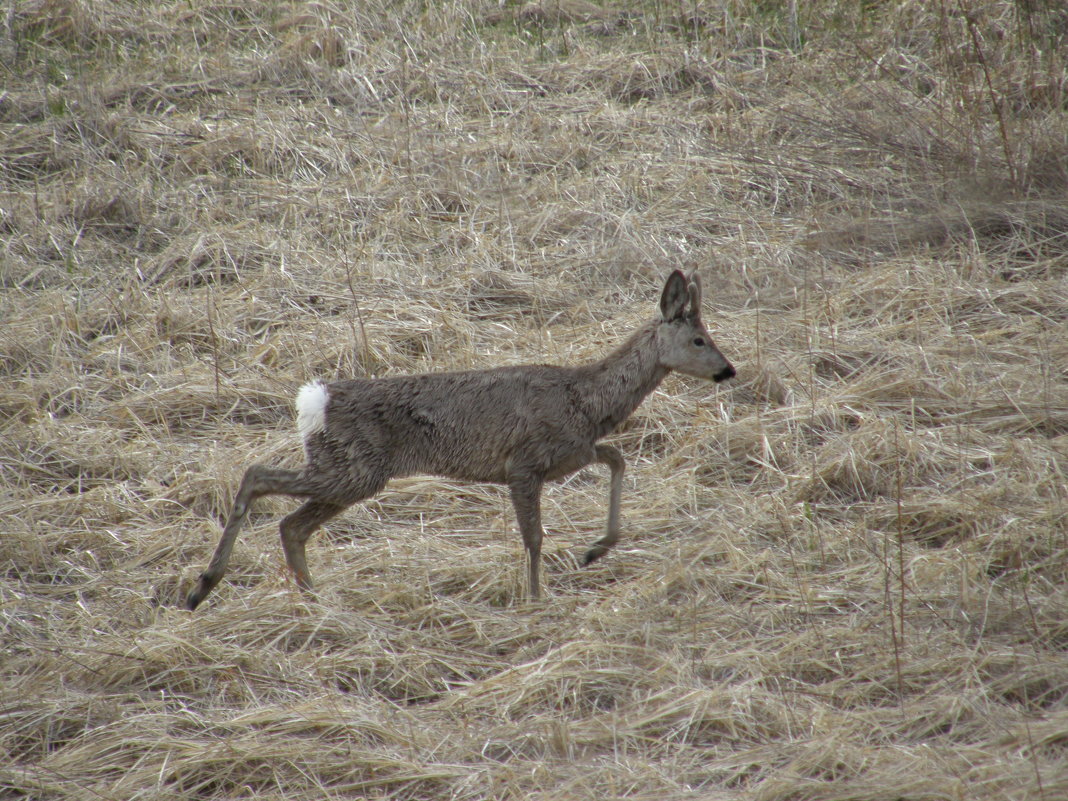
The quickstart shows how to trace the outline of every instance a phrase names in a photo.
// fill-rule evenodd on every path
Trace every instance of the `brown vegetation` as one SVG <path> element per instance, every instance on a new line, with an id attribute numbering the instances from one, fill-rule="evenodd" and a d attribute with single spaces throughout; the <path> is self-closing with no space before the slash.
<path id="1" fill-rule="evenodd" d="M 288 2 L 15 0 L 0 25 L 0 703 L 0 798 L 445 798 L 1062 799 L 1068 792 L 1068 18 L 1058 2 L 534 2 Z M 522 546 L 501 488 L 410 477 L 331 522 L 308 549 L 321 589 L 316 601 L 301 596 L 284 570 L 275 525 L 293 502 L 266 500 L 235 550 L 227 583 L 195 616 L 181 609 L 248 461 L 299 464 L 292 395 L 305 380 L 595 358 L 645 317 L 662 277 L 674 268 L 703 271 L 706 321 L 740 376 L 726 387 L 673 376 L 610 441 L 628 458 L 621 546 L 586 571 L 577 562 L 603 525 L 606 474 L 589 469 L 544 492 L 546 601 L 524 603 Z"/>

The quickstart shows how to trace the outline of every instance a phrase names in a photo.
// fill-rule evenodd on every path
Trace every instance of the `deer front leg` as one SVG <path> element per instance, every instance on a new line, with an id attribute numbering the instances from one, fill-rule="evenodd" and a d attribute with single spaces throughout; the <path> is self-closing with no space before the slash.
<path id="1" fill-rule="evenodd" d="M 514 508 L 528 559 L 528 591 L 530 599 L 535 600 L 540 597 L 540 564 L 543 533 L 540 511 L 540 497 L 543 481 L 539 478 L 530 474 L 510 478 L 508 483 Z"/>
<path id="2" fill-rule="evenodd" d="M 607 465 L 611 472 L 610 483 L 608 521 L 606 534 L 597 540 L 586 553 L 583 560 L 583 566 L 588 565 L 605 554 L 618 540 L 620 533 L 620 504 L 625 463 L 622 455 L 616 448 L 606 445 L 597 445 L 595 449 L 596 461 Z"/>

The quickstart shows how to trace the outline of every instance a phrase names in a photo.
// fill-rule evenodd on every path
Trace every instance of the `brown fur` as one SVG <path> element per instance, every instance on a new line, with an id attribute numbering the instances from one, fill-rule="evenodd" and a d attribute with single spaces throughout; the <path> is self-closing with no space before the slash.
<path id="1" fill-rule="evenodd" d="M 390 479 L 417 473 L 508 485 L 529 560 L 529 594 L 538 598 L 541 539 L 540 498 L 542 485 L 598 461 L 611 470 L 608 530 L 585 554 L 585 565 L 602 556 L 617 540 L 624 459 L 617 449 L 596 442 L 627 418 L 672 369 L 720 382 L 733 376 L 735 370 L 716 348 L 700 320 L 700 281 L 676 271 L 669 276 L 662 294 L 660 315 L 640 328 L 617 349 L 596 363 L 574 367 L 536 365 L 335 382 L 324 386 L 326 401 L 322 425 L 308 425 L 305 440 L 307 464 L 300 472 L 253 465 L 246 472 L 220 542 L 210 564 L 186 600 L 193 610 L 222 578 L 232 547 L 252 501 L 265 494 L 286 494 L 309 499 L 282 521 L 280 528 L 287 561 L 302 589 L 312 587 L 305 556 L 305 541 L 324 522 L 354 503 L 378 493 Z"/>

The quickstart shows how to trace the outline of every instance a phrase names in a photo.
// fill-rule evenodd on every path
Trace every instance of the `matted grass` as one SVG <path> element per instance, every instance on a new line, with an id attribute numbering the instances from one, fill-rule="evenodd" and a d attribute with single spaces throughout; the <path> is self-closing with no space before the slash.
<path id="1" fill-rule="evenodd" d="M 1057 3 L 639 2 L 281 2 L 17 0 L 0 23 L 0 634 L 0 796 L 13 798 L 808 799 L 1062 799 L 1068 792 L 1068 19 Z M 596 359 L 652 312 L 663 277 L 674 268 L 703 272 L 707 321 L 740 375 L 725 386 L 672 376 L 611 439 L 628 457 L 620 546 L 588 570 L 577 559 L 605 526 L 608 476 L 589 469 L 545 490 L 545 601 L 524 602 L 522 547 L 502 489 L 412 476 L 331 522 L 308 547 L 318 597 L 302 597 L 286 574 L 276 529 L 291 500 L 259 502 L 218 591 L 192 615 L 179 602 L 212 552 L 242 470 L 252 461 L 299 464 L 291 399 L 306 379 Z"/>

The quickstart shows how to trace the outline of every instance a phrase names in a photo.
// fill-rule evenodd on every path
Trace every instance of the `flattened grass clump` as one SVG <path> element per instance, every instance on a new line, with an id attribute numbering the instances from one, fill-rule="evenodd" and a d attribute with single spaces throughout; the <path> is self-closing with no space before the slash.
<path id="1" fill-rule="evenodd" d="M 1068 27 L 1057 3 L 646 3 L 170 2 L 18 0 L 0 25 L 0 633 L 0 796 L 19 798 L 474 798 L 1053 799 L 1068 796 L 1068 618 L 1063 589 L 1068 579 L 1068 197 Z M 612 439 L 628 458 L 621 543 L 587 570 L 577 560 L 605 525 L 607 476 L 587 469 L 544 491 L 546 603 L 524 603 L 521 544 L 504 490 L 413 475 L 330 523 L 308 548 L 320 592 L 305 598 L 284 571 L 276 523 L 293 505 L 278 497 L 257 503 L 222 586 L 194 616 L 179 605 L 216 542 L 243 468 L 255 461 L 294 466 L 303 458 L 291 425 L 293 392 L 306 380 L 598 358 L 652 312 L 664 274 L 701 269 L 709 324 L 740 375 L 723 387 L 672 375 Z"/>

